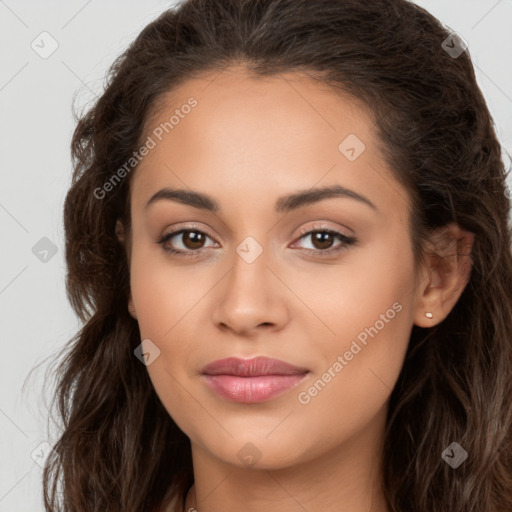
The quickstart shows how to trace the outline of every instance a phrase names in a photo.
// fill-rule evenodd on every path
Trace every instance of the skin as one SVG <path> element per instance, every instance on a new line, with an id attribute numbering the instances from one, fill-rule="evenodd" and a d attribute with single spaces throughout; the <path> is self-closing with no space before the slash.
<path id="1" fill-rule="evenodd" d="M 388 512 L 382 492 L 380 460 L 389 396 L 400 373 L 413 324 L 428 328 L 443 320 L 455 304 L 469 277 L 468 258 L 460 256 L 461 247 L 471 247 L 472 235 L 451 224 L 435 233 L 436 246 L 420 266 L 415 267 L 409 230 L 410 212 L 409 194 L 392 175 L 379 151 L 373 120 L 362 105 L 315 82 L 309 77 L 290 73 L 258 80 L 241 68 L 233 67 L 218 73 L 202 74 L 165 95 L 163 107 L 145 123 L 145 137 L 193 95 L 199 104 L 142 160 L 131 179 L 132 232 L 128 233 L 118 224 L 119 239 L 127 244 L 131 276 L 130 314 L 138 321 L 142 340 L 149 338 L 160 349 L 160 355 L 146 368 L 156 391 L 168 413 L 191 440 L 195 482 L 185 505 L 201 512 L 264 511 L 333 511 L 368 512 Z M 214 394 L 199 375 L 205 364 L 229 356 L 248 358 L 261 355 L 277 358 L 310 370 L 306 378 L 297 386 L 268 401 L 255 404 L 236 404 Z M 396 302 L 402 307 L 350 361 L 306 405 L 297 398 L 319 380 L 367 327 L 373 326 Z M 301 190 L 338 184 L 368 198 L 376 208 L 350 197 L 331 197 L 286 213 L 276 213 L 273 206 L 279 197 Z M 210 212 L 164 198 L 144 208 L 153 194 L 165 187 L 195 190 L 212 196 L 220 205 L 220 211 Z M 312 234 L 301 235 L 301 231 L 329 229 L 358 239 L 337 253 L 322 257 L 322 250 L 344 246 L 335 236 L 316 244 Z M 367 148 L 352 162 L 337 147 L 350 134 L 355 134 Z M 186 227 L 192 231 L 167 241 L 165 246 L 190 252 L 201 251 L 197 257 L 180 257 L 168 254 L 158 242 L 164 234 Z M 250 264 L 235 251 L 248 235 L 254 238 L 264 251 Z M 257 448 L 245 448 L 261 457 L 250 467 L 237 454 L 249 442 Z M 198 230 L 206 234 L 202 243 L 191 237 Z"/>

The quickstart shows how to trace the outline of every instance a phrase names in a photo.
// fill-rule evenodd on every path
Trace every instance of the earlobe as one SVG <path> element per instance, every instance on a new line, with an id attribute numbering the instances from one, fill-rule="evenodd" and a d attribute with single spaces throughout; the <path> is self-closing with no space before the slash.
<path id="1" fill-rule="evenodd" d="M 120 219 L 117 219 L 115 229 L 115 234 L 121 244 L 124 245 L 125 243 L 125 233 L 124 226 Z M 132 297 L 132 296 L 130 291 L 128 302 L 128 310 L 131 316 L 135 319 L 137 319 L 137 316 Z M 128 263 L 129 265 L 129 252 L 128 254 L 129 249 L 127 249 L 127 253 Z"/>
<path id="2" fill-rule="evenodd" d="M 133 302 L 133 300 L 131 292 L 130 293 L 128 301 L 128 309 L 131 316 L 135 319 L 137 319 L 137 316 L 135 308 Z"/>
<path id="3" fill-rule="evenodd" d="M 116 222 L 115 233 L 118 239 L 121 243 L 124 243 L 124 227 L 120 219 L 119 218 Z"/>
<path id="4" fill-rule="evenodd" d="M 422 327 L 431 327 L 441 322 L 446 318 L 457 302 L 469 280 L 472 266 L 471 253 L 474 240 L 474 234 L 461 228 L 457 224 L 452 223 L 435 231 L 432 235 L 430 248 L 425 259 L 427 267 L 426 271 L 428 277 L 418 289 L 416 310 L 414 318 L 415 325 Z"/>

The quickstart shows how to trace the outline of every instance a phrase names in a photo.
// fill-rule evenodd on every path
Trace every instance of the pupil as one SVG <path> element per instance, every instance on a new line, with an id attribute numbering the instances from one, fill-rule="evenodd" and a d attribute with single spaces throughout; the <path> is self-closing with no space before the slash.
<path id="1" fill-rule="evenodd" d="M 202 236 L 200 233 L 194 232 L 186 232 L 185 235 L 185 239 L 188 239 L 192 245 L 192 248 L 197 248 L 197 246 L 201 247 L 201 240 Z"/>
<path id="2" fill-rule="evenodd" d="M 332 236 L 329 233 L 325 232 L 317 232 L 314 237 L 315 242 L 319 242 L 321 247 L 319 247 L 324 249 L 329 247 L 330 246 L 330 242 L 329 238 Z M 326 241 L 327 238 L 327 243 Z"/>

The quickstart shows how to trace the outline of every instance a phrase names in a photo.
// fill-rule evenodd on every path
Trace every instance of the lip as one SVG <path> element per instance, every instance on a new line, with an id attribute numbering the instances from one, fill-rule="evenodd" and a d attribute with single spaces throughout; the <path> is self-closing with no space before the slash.
<path id="1" fill-rule="evenodd" d="M 241 377 L 253 377 L 273 375 L 293 375 L 302 374 L 308 372 L 308 368 L 299 367 L 274 358 L 261 356 L 250 359 L 244 359 L 235 357 L 231 357 L 215 361 L 207 365 L 202 369 L 201 373 L 209 375 L 229 375 Z"/>
<path id="2" fill-rule="evenodd" d="M 228 400 L 240 403 L 257 403 L 266 401 L 299 384 L 310 371 L 306 368 L 295 366 L 280 360 L 266 357 L 257 357 L 250 359 L 231 357 L 215 361 L 204 367 L 201 373 L 210 389 Z"/>

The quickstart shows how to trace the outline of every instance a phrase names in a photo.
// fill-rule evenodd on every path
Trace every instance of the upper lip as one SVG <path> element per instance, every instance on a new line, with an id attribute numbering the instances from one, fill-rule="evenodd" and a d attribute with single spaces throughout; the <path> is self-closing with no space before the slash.
<path id="1" fill-rule="evenodd" d="M 305 368 L 299 367 L 280 360 L 262 356 L 249 359 L 243 359 L 235 357 L 231 357 L 215 361 L 205 366 L 202 370 L 202 374 L 213 375 L 230 375 L 244 377 L 252 377 L 270 375 L 291 375 L 302 374 L 309 371 Z"/>

